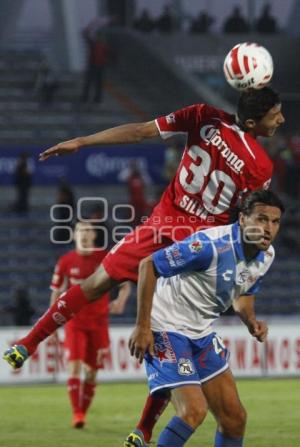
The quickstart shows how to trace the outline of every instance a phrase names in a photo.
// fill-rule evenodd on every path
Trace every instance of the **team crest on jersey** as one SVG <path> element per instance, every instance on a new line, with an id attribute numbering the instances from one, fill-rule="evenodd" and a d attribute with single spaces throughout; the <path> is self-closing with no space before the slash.
<path id="1" fill-rule="evenodd" d="M 173 113 L 170 114 L 166 116 L 166 120 L 168 124 L 172 124 L 172 123 L 174 124 L 176 120 L 175 118 L 175 114 Z"/>
<path id="2" fill-rule="evenodd" d="M 191 252 L 196 253 L 200 252 L 202 250 L 203 246 L 203 245 L 201 241 L 197 240 L 198 241 L 195 241 L 190 244 L 189 243 L 189 248 Z"/>
<path id="3" fill-rule="evenodd" d="M 237 285 L 241 285 L 248 281 L 250 276 L 250 271 L 247 269 L 245 269 L 238 273 L 238 274 L 236 282 Z"/>
<path id="4" fill-rule="evenodd" d="M 178 374 L 186 376 L 191 375 L 195 373 L 193 365 L 190 359 L 188 359 L 180 358 L 178 362 Z"/>

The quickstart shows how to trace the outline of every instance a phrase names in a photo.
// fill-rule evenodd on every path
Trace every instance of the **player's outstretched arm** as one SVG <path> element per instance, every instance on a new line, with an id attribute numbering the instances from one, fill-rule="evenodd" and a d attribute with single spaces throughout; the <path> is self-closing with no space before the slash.
<path id="1" fill-rule="evenodd" d="M 148 352 L 152 355 L 154 355 L 154 341 L 151 329 L 151 313 L 153 300 L 153 296 L 157 279 L 153 262 L 151 256 L 150 256 L 141 261 L 139 269 L 139 276 L 137 296 L 137 315 L 136 326 L 129 340 L 129 347 L 131 355 L 135 357 L 142 363 L 145 353 Z"/>
<path id="2" fill-rule="evenodd" d="M 265 321 L 258 320 L 256 319 L 254 303 L 255 303 L 255 295 L 244 295 L 246 296 L 241 296 L 233 302 L 233 306 L 235 311 L 243 322 L 247 327 L 251 335 L 261 342 L 265 341 L 267 337 L 268 331 L 268 327 Z"/>
<path id="3" fill-rule="evenodd" d="M 154 120 L 148 122 L 127 124 L 108 129 L 97 133 L 82 137 L 75 138 L 64 142 L 59 143 L 56 145 L 51 147 L 43 152 L 39 156 L 39 160 L 44 161 L 52 156 L 70 154 L 77 152 L 81 148 L 96 145 L 103 145 L 131 143 L 137 143 L 145 139 L 156 137 L 160 135 Z"/>

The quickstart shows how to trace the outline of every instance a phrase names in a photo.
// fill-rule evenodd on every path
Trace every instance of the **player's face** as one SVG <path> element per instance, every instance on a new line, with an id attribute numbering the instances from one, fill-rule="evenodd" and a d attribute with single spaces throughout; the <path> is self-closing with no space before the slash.
<path id="1" fill-rule="evenodd" d="M 89 223 L 81 223 L 81 222 L 76 224 L 74 235 L 75 245 L 76 245 L 76 249 L 80 251 L 88 250 L 94 247 L 95 236 L 95 232 L 93 226 Z"/>
<path id="2" fill-rule="evenodd" d="M 282 113 L 281 104 L 277 104 L 268 111 L 265 115 L 260 121 L 255 123 L 253 130 L 257 136 L 271 137 L 274 135 L 278 127 L 286 121 Z"/>
<path id="3" fill-rule="evenodd" d="M 278 233 L 280 225 L 281 211 L 278 207 L 257 203 L 254 207 L 251 214 L 248 216 L 242 214 L 240 218 L 240 224 L 243 234 L 243 239 L 246 244 L 253 244 L 258 250 L 262 250 L 264 251 L 268 249 Z"/>

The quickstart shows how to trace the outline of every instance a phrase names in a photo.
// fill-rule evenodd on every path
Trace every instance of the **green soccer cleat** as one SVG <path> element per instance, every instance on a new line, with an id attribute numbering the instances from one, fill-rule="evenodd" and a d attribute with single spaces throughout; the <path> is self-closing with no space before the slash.
<path id="1" fill-rule="evenodd" d="M 148 447 L 148 444 L 145 442 L 143 434 L 140 430 L 136 429 L 129 434 L 124 442 L 123 447 Z"/>
<path id="2" fill-rule="evenodd" d="M 27 349 L 22 345 L 15 345 L 8 349 L 4 352 L 3 359 L 7 361 L 14 369 L 17 369 L 21 368 L 24 363 L 29 356 Z"/>

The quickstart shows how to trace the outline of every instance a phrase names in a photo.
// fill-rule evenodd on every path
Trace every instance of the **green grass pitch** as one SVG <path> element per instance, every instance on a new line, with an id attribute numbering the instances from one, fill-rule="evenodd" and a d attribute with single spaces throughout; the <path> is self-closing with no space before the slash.
<path id="1" fill-rule="evenodd" d="M 75 430 L 70 427 L 70 410 L 65 386 L 55 385 L 0 387 L 0 447 L 121 447 L 123 439 L 134 426 L 138 418 L 147 393 L 146 384 L 99 384 L 96 396 L 89 414 L 86 428 L 82 430 Z M 299 379 L 290 380 L 239 380 L 238 385 L 241 399 L 248 411 L 248 424 L 244 447 L 300 447 L 300 402 Z M 197 431 L 186 445 L 190 447 L 212 447 L 215 428 L 214 420 L 209 415 L 204 424 Z M 156 441 L 158 433 L 173 414 L 171 404 L 158 423 L 154 435 Z"/>

